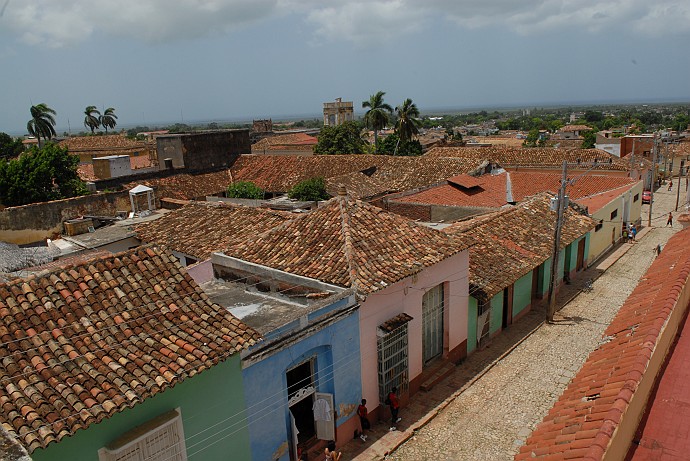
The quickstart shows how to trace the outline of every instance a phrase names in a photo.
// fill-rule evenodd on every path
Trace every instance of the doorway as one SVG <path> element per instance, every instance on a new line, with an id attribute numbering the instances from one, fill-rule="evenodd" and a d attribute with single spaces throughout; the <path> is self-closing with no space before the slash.
<path id="1" fill-rule="evenodd" d="M 502 328 L 504 329 L 512 324 L 513 310 L 513 301 L 514 285 L 511 285 L 503 290 L 503 309 Z"/>
<path id="2" fill-rule="evenodd" d="M 579 239 L 577 252 L 576 271 L 580 271 L 584 269 L 585 254 L 585 238 Z"/>
<path id="3" fill-rule="evenodd" d="M 299 445 L 315 437 L 316 433 L 312 408 L 314 401 L 313 396 L 315 392 L 313 380 L 313 372 L 314 360 L 311 359 L 291 369 L 286 372 L 288 392 L 289 408 L 291 414 L 294 420 L 294 425 L 297 430 L 297 437 L 293 436 L 293 440 L 296 438 Z"/>
<path id="4" fill-rule="evenodd" d="M 443 351 L 444 318 L 444 295 L 443 284 L 439 284 L 425 293 L 422 300 L 422 334 L 423 362 L 426 367 L 433 359 L 441 355 Z"/>

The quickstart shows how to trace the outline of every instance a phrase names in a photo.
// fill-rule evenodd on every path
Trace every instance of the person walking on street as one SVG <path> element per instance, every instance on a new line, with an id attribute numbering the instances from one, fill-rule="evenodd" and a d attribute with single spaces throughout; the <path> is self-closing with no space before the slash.
<path id="1" fill-rule="evenodd" d="M 673 186 L 673 181 L 671 181 L 673 180 L 669 181 L 668 191 L 671 191 Z"/>
<path id="2" fill-rule="evenodd" d="M 637 229 L 635 225 L 633 224 L 631 227 L 632 242 L 635 242 L 636 240 Z"/>
<path id="3" fill-rule="evenodd" d="M 391 414 L 391 426 L 389 430 L 393 431 L 397 430 L 396 424 L 402 420 L 398 415 L 399 409 L 399 399 L 397 395 L 397 387 L 393 387 L 386 400 L 386 404 L 388 404 L 390 408 Z"/>
<path id="4" fill-rule="evenodd" d="M 665 225 L 670 226 L 668 225 L 673 226 L 673 217 L 672 212 L 669 212 L 667 223 L 667 224 Z"/>

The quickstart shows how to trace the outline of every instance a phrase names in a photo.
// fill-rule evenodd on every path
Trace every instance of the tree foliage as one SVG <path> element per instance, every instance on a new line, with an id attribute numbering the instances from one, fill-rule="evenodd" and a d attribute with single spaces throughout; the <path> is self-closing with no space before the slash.
<path id="1" fill-rule="evenodd" d="M 418 140 L 402 141 L 397 134 L 393 133 L 383 138 L 379 139 L 376 151 L 380 154 L 402 156 L 419 156 L 424 152 L 421 144 Z"/>
<path id="2" fill-rule="evenodd" d="M 29 134 L 36 137 L 40 148 L 41 145 L 41 138 L 49 140 L 56 136 L 54 115 L 56 115 L 56 112 L 44 103 L 33 106 L 31 106 L 30 111 L 32 119 L 27 122 L 27 130 Z"/>
<path id="3" fill-rule="evenodd" d="M 396 107 L 397 122 L 396 123 L 396 132 L 402 142 L 410 141 L 418 135 L 418 127 L 420 123 L 418 119 L 420 115 L 419 109 L 417 107 L 410 98 L 406 98 L 401 105 Z"/>
<path id="4" fill-rule="evenodd" d="M 97 110 L 96 106 L 87 106 L 84 112 L 85 116 L 84 121 L 84 126 L 90 129 L 92 134 L 94 134 L 94 130 L 100 126 L 100 119 L 101 115 L 99 111 Z"/>
<path id="5" fill-rule="evenodd" d="M 15 139 L 6 133 L 0 131 L 0 159 L 7 159 L 16 157 L 22 153 L 23 149 L 23 145 L 21 139 Z"/>
<path id="6" fill-rule="evenodd" d="M 326 190 L 325 180 L 321 177 L 315 177 L 302 181 L 294 186 L 288 193 L 288 198 L 303 201 L 316 201 L 328 199 L 330 197 Z"/>
<path id="7" fill-rule="evenodd" d="M 99 117 L 99 121 L 100 125 L 104 128 L 107 134 L 109 128 L 114 129 L 117 124 L 116 120 L 118 118 L 115 114 L 115 109 L 111 107 L 105 110 L 103 114 Z"/>
<path id="8" fill-rule="evenodd" d="M 321 154 L 358 154 L 364 152 L 364 142 L 360 137 L 361 126 L 358 122 L 350 121 L 337 126 L 324 126 L 321 130 L 318 136 L 318 142 L 314 147 L 314 153 Z"/>
<path id="9" fill-rule="evenodd" d="M 364 120 L 366 125 L 374 130 L 374 143 L 376 146 L 378 139 L 378 131 L 384 128 L 388 123 L 392 114 L 393 110 L 389 104 L 385 103 L 383 98 L 386 93 L 382 91 L 379 91 L 375 94 L 370 96 L 370 100 L 362 102 L 362 107 L 370 109 L 365 113 Z"/>
<path id="10" fill-rule="evenodd" d="M 228 186 L 227 191 L 227 196 L 231 198 L 258 199 L 263 199 L 265 195 L 265 191 L 260 188 L 250 181 L 239 181 L 233 183 Z"/>
<path id="11" fill-rule="evenodd" d="M 584 149 L 588 149 L 595 148 L 596 140 L 596 131 L 592 130 L 588 130 L 582 132 L 583 141 L 581 147 Z"/>
<path id="12" fill-rule="evenodd" d="M 87 193 L 84 183 L 80 179 L 77 173 L 77 167 L 80 159 L 76 156 L 70 156 L 66 148 L 62 148 L 52 143 L 48 144 L 41 148 L 33 147 L 27 152 L 12 160 L 0 160 L 0 203 L 6 206 L 16 206 L 45 201 L 67 198 Z"/>

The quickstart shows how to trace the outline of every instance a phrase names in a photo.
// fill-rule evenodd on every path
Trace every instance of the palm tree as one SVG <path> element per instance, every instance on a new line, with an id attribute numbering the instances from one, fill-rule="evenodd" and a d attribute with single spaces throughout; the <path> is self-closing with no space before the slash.
<path id="1" fill-rule="evenodd" d="M 418 126 L 420 122 L 418 119 L 420 113 L 417 107 L 409 97 L 403 101 L 402 105 L 396 107 L 397 120 L 395 128 L 399 138 L 396 147 L 394 155 L 397 153 L 397 149 L 400 141 L 406 142 L 415 138 L 418 133 Z"/>
<path id="2" fill-rule="evenodd" d="M 92 134 L 94 134 L 94 130 L 100 126 L 100 122 L 99 120 L 100 116 L 100 112 L 97 110 L 96 106 L 86 106 L 84 113 L 85 114 L 84 125 L 85 127 L 90 128 Z"/>
<path id="3" fill-rule="evenodd" d="M 370 96 L 369 100 L 362 103 L 362 108 L 369 108 L 364 117 L 365 123 L 369 126 L 374 129 L 374 143 L 376 148 L 378 137 L 378 131 L 385 127 L 389 120 L 389 115 L 392 115 L 393 110 L 391 106 L 385 103 L 383 99 L 385 92 L 379 91 L 375 94 Z"/>
<path id="4" fill-rule="evenodd" d="M 43 102 L 35 106 L 31 106 L 30 111 L 32 119 L 27 122 L 27 130 L 29 134 L 36 137 L 40 148 L 41 146 L 41 138 L 50 139 L 57 134 L 54 127 L 55 123 L 54 115 L 57 113 Z"/>
<path id="5" fill-rule="evenodd" d="M 117 117 L 114 113 L 115 109 L 111 107 L 112 108 L 107 108 L 104 112 L 102 116 L 100 116 L 99 121 L 101 125 L 105 130 L 107 135 L 108 131 L 108 128 L 114 129 L 117 123 L 116 121 Z"/>

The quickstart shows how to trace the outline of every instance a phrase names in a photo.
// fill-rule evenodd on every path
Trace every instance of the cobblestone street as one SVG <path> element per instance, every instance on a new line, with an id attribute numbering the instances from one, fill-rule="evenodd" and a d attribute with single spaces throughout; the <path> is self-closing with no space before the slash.
<path id="1" fill-rule="evenodd" d="M 656 245 L 665 243 L 681 226 L 665 227 L 667 214 L 675 205 L 676 191 L 668 192 L 664 185 L 655 194 L 652 228 L 643 229 L 638 241 L 632 245 L 623 244 L 602 261 L 589 268 L 571 285 L 564 287 L 559 295 L 559 306 L 565 306 L 557 313 L 554 324 L 542 324 L 544 316 L 543 305 L 538 307 L 494 340 L 490 347 L 472 355 L 447 378 L 428 393 L 421 392 L 413 398 L 408 410 L 402 410 L 403 421 L 400 434 L 382 434 L 383 445 L 394 446 L 408 439 L 385 459 L 404 460 L 510 460 L 527 437 L 552 406 L 592 350 L 596 348 L 604 330 L 654 259 Z M 381 455 L 383 447 L 350 454 L 346 459 L 374 459 Z M 579 291 L 586 279 L 595 279 L 591 292 Z M 431 408 L 423 418 L 412 417 L 421 412 L 414 405 Z M 646 227 L 649 205 L 643 205 L 642 224 Z M 680 212 L 683 208 L 685 187 L 683 183 Z M 405 415 L 421 421 L 405 421 Z"/>

